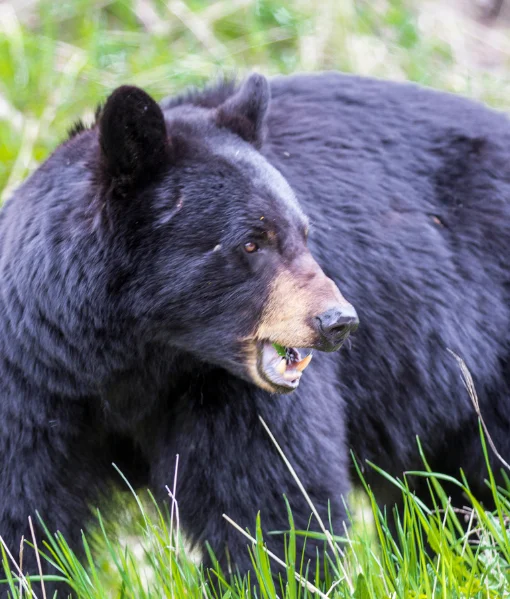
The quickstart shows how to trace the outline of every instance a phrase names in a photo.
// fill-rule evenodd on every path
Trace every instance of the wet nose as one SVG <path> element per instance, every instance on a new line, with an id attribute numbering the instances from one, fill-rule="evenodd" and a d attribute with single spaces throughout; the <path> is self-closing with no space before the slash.
<path id="1" fill-rule="evenodd" d="M 351 333 L 355 332 L 359 325 L 359 318 L 353 306 L 349 304 L 345 306 L 330 309 L 323 313 L 317 317 L 319 332 L 324 343 L 332 350 L 336 349 L 347 337 Z"/>

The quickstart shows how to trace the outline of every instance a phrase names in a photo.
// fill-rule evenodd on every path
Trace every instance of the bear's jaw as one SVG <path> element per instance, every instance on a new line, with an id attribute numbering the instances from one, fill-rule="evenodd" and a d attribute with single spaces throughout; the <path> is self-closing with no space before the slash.
<path id="1" fill-rule="evenodd" d="M 303 372 L 310 362 L 312 358 L 312 350 L 304 348 L 296 348 L 284 347 L 285 356 L 275 348 L 274 344 L 268 341 L 265 341 L 258 344 L 257 367 L 258 373 L 264 381 L 270 385 L 275 393 L 288 393 L 294 391 L 298 386 Z"/>

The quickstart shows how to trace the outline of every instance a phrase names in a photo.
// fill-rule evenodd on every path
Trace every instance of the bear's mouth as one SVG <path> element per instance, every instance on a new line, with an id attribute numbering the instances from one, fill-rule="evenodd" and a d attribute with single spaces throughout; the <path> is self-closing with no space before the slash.
<path id="1" fill-rule="evenodd" d="M 304 370 L 309 364 L 312 358 L 312 350 L 307 348 L 298 348 L 278 346 L 278 350 L 273 343 L 267 341 L 259 343 L 257 359 L 257 368 L 260 375 L 263 379 L 273 387 L 276 393 L 289 393 L 297 388 Z"/>

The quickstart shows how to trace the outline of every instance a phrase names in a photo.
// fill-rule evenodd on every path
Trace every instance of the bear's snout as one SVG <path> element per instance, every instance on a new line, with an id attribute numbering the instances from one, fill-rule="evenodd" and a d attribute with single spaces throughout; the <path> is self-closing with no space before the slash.
<path id="1" fill-rule="evenodd" d="M 350 334 L 355 332 L 359 325 L 359 319 L 355 308 L 350 304 L 344 305 L 329 309 L 316 317 L 317 329 L 321 338 L 322 344 L 321 350 L 329 351 L 335 351 L 347 338 Z"/>
<path id="2" fill-rule="evenodd" d="M 317 349 L 323 351 L 333 351 L 339 348 L 348 335 L 356 329 L 359 323 L 355 308 L 345 299 L 334 282 L 328 278 L 308 251 L 277 272 L 274 278 L 269 296 L 255 335 L 255 339 L 272 341 L 287 347 L 304 347 Z"/>

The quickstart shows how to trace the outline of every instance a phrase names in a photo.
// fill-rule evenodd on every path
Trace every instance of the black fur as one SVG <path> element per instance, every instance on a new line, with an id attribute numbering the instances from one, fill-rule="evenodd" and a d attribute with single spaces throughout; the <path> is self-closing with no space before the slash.
<path id="1" fill-rule="evenodd" d="M 51 530 L 60 530 L 76 546 L 91 507 L 101 502 L 111 483 L 121 483 L 110 462 L 120 463 L 126 476 L 162 494 L 172 479 L 176 452 L 181 456 L 177 497 L 184 526 L 195 542 L 209 541 L 224 564 L 226 544 L 240 569 L 250 567 L 244 539 L 222 521 L 225 512 L 242 526 L 252 527 L 259 508 L 267 530 L 286 529 L 284 493 L 289 497 L 298 527 L 306 527 L 310 511 L 258 422 L 258 414 L 266 419 L 324 518 L 329 498 L 334 528 L 340 532 L 344 513 L 341 496 L 349 489 L 348 447 L 394 474 L 421 466 L 414 435 L 420 435 L 433 468 L 454 473 L 462 466 L 477 492 L 485 494 L 476 418 L 448 347 L 463 356 L 474 377 L 483 414 L 500 451 L 509 456 L 510 242 L 510 128 L 507 117 L 464 99 L 416 87 L 332 74 L 277 78 L 270 82 L 271 98 L 262 79 L 255 78 L 237 92 L 232 86 L 161 103 L 163 111 L 141 90 L 120 87 L 108 100 L 96 126 L 69 139 L 19 189 L 0 214 L 0 532 L 14 551 L 26 529 L 27 516 L 39 510 Z M 238 339 L 249 334 L 260 318 L 277 268 L 303 251 L 306 219 L 271 164 L 287 179 L 312 224 L 308 244 L 317 261 L 357 309 L 362 323 L 349 351 L 316 355 L 295 394 L 272 396 L 249 381 Z M 368 475 L 382 502 L 395 499 L 383 480 Z M 244 242 L 257 238 L 263 250 L 252 257 L 242 250 Z M 272 246 L 266 241 L 267 226 L 278 233 Z M 282 554 L 281 542 L 275 537 L 272 548 Z M 24 562 L 35 571 L 28 550 Z"/>
<path id="2" fill-rule="evenodd" d="M 259 75 L 252 75 L 245 83 L 237 93 L 233 95 L 218 108 L 216 116 L 216 122 L 219 127 L 224 127 L 231 130 L 245 140 L 259 148 L 263 143 L 265 135 L 265 125 L 270 96 L 269 85 L 266 79 Z"/>
<path id="3" fill-rule="evenodd" d="M 99 119 L 99 141 L 102 152 L 102 164 L 103 176 L 107 182 L 106 189 L 127 192 L 157 176 L 159 171 L 168 166 L 169 147 L 163 114 L 158 104 L 144 91 L 132 86 L 122 86 L 112 93 L 101 112 Z"/>
<path id="4" fill-rule="evenodd" d="M 103 104 L 98 104 L 94 113 L 94 121 L 88 126 L 82 119 L 78 119 L 72 126 L 68 131 L 68 139 L 72 138 L 79 134 L 96 126 L 99 120 L 103 108 Z"/>
<path id="5" fill-rule="evenodd" d="M 80 120 L 75 121 L 71 128 L 68 129 L 68 138 L 70 139 L 81 133 L 86 130 L 87 130 L 87 127 L 83 121 L 84 120 L 78 119 Z"/>
<path id="6" fill-rule="evenodd" d="M 238 87 L 234 78 L 220 77 L 217 81 L 208 84 L 200 88 L 195 87 L 187 89 L 182 93 L 175 96 L 171 96 L 167 97 L 160 102 L 161 108 L 166 111 L 179 106 L 188 105 L 204 108 L 216 108 L 220 106 L 234 94 Z"/>

